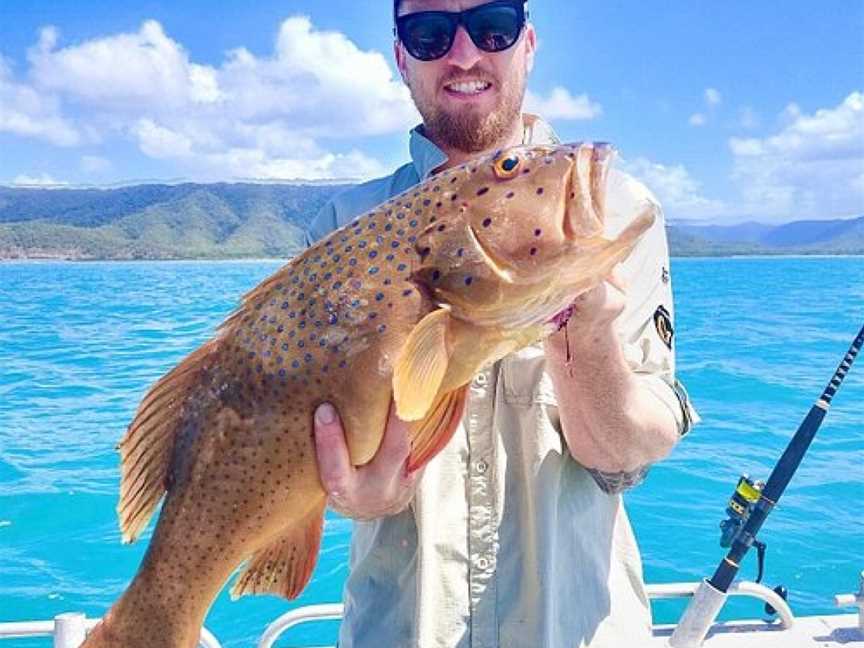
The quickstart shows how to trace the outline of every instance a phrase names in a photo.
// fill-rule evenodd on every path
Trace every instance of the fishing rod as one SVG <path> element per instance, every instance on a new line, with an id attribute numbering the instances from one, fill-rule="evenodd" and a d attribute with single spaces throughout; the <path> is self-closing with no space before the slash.
<path id="1" fill-rule="evenodd" d="M 672 648 L 694 648 L 700 646 L 726 598 L 728 590 L 740 568 L 741 563 L 751 546 L 755 545 L 764 551 L 764 546 L 756 540 L 756 536 L 767 517 L 779 500 L 800 464 L 831 405 L 832 400 L 864 344 L 864 325 L 859 332 L 821 396 L 815 402 L 792 438 L 764 486 L 742 477 L 729 507 L 738 514 L 738 523 L 727 521 L 723 531 L 731 547 L 710 579 L 703 580 L 669 641 Z"/>

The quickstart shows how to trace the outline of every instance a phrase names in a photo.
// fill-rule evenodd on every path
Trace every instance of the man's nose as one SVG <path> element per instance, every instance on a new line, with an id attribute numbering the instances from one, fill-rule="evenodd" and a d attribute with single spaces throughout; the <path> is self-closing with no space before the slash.
<path id="1" fill-rule="evenodd" d="M 473 42 L 464 27 L 460 25 L 457 30 L 455 35 L 453 44 L 447 56 L 447 62 L 454 66 L 467 70 L 470 69 L 481 60 L 483 53 Z"/>

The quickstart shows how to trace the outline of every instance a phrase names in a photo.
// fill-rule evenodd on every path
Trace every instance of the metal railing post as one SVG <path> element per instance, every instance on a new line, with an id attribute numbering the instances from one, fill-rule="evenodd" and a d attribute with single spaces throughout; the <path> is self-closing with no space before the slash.
<path id="1" fill-rule="evenodd" d="M 859 576 L 859 591 L 855 594 L 835 595 L 835 605 L 838 607 L 849 607 L 856 606 L 858 609 L 858 626 L 862 635 L 864 635 L 864 570 Z"/>
<path id="2" fill-rule="evenodd" d="M 86 618 L 84 614 L 80 613 L 65 613 L 56 616 L 54 619 L 54 631 L 53 644 L 54 648 L 78 648 L 84 642 L 86 635 Z"/>

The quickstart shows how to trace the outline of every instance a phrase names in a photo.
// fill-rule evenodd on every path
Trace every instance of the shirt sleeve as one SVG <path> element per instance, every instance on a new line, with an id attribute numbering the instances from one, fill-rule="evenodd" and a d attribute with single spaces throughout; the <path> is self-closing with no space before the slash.
<path id="1" fill-rule="evenodd" d="M 686 390 L 675 375 L 675 317 L 668 247 L 663 212 L 657 200 L 641 183 L 620 172 L 612 172 L 609 177 L 607 199 L 607 236 L 615 236 L 645 208 L 653 206 L 656 216 L 655 222 L 643 236 L 629 257 L 621 265 L 621 272 L 626 286 L 627 304 L 619 320 L 619 331 L 627 363 L 645 387 L 655 394 L 674 416 L 681 436 L 685 435 L 700 419 L 690 401 Z"/>
<path id="2" fill-rule="evenodd" d="M 305 244 L 307 248 L 337 228 L 337 214 L 334 200 L 329 200 L 319 211 L 306 228 L 305 233 Z"/>

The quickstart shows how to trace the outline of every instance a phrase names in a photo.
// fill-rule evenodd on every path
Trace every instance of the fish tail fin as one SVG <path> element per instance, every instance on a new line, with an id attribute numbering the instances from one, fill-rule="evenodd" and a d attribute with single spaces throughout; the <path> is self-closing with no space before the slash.
<path id="1" fill-rule="evenodd" d="M 318 556 L 323 527 L 323 521 L 326 499 L 322 498 L 320 504 L 316 504 L 310 513 L 273 542 L 254 553 L 246 567 L 231 590 L 231 598 L 235 599 L 246 594 L 275 594 L 291 599 L 297 598 L 310 580 Z"/>
<path id="2" fill-rule="evenodd" d="M 218 339 L 207 343 L 187 357 L 184 361 L 163 377 L 152 387 L 142 401 L 118 448 L 121 455 L 122 474 L 120 497 L 117 510 L 124 543 L 133 542 L 144 529 L 158 503 L 167 489 L 167 479 L 176 432 L 182 419 L 183 407 L 190 394 L 198 385 L 202 369 L 209 365 L 208 361 L 218 349 Z"/>

